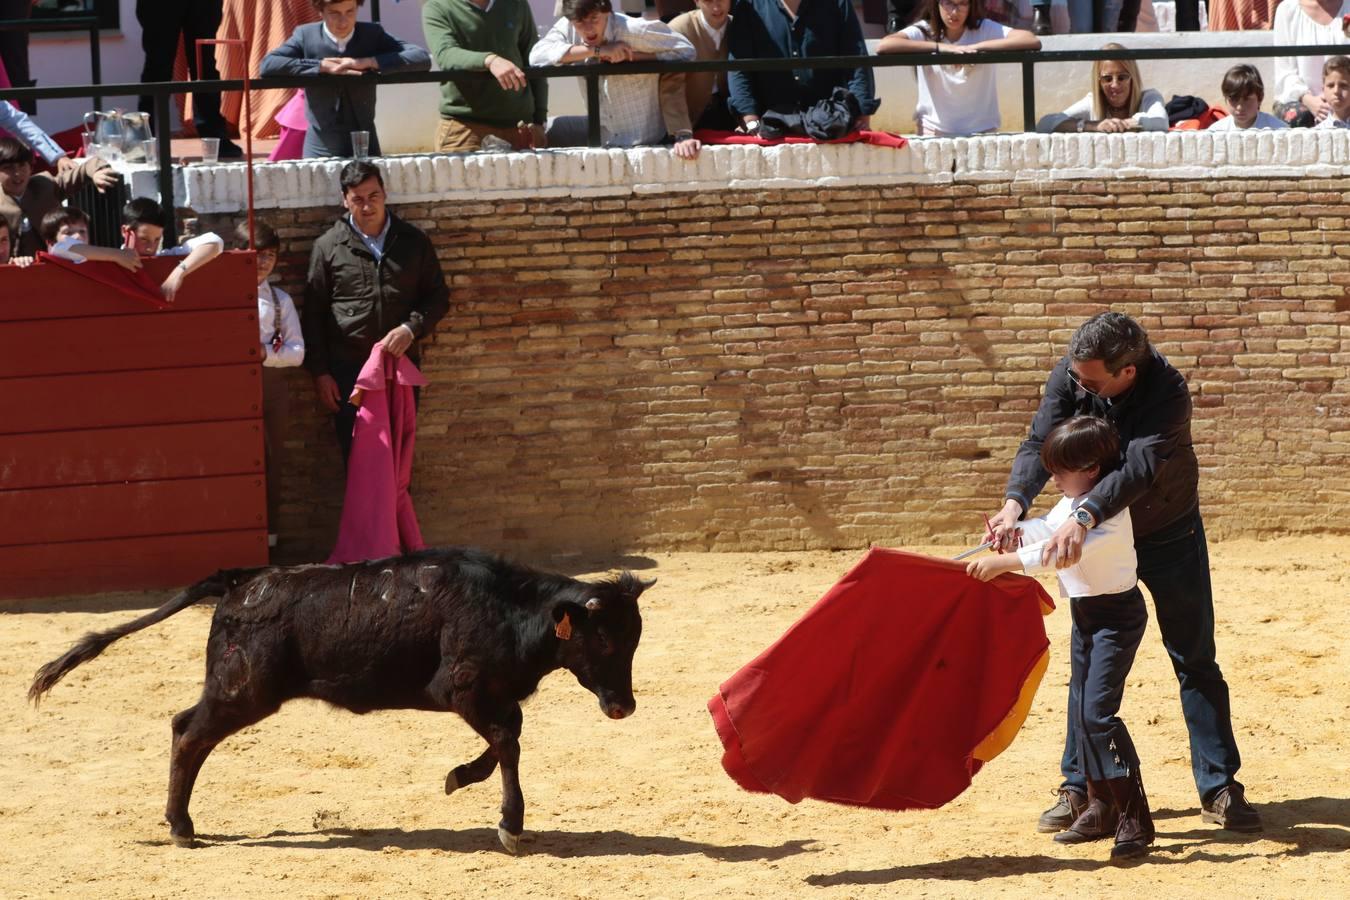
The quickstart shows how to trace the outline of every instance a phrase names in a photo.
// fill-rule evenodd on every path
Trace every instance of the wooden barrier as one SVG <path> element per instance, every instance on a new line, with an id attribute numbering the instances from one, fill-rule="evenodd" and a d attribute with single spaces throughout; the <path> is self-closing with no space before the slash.
<path id="1" fill-rule="evenodd" d="M 192 582 L 222 567 L 263 565 L 267 559 L 260 351 L 253 255 L 229 252 L 187 278 L 172 308 L 160 311 L 56 265 L 0 268 L 0 551 L 0 598 L 166 587 Z M 158 283 L 172 268 L 174 260 L 147 260 L 148 274 Z"/>

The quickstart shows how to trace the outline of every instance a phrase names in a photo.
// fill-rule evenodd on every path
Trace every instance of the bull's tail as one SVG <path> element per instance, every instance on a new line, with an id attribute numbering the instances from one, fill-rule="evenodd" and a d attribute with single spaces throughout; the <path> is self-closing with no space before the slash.
<path id="1" fill-rule="evenodd" d="M 72 669 L 98 656 L 116 640 L 155 624 L 209 597 L 222 597 L 232 584 L 238 583 L 239 571 L 222 571 L 187 588 L 154 611 L 118 627 L 104 631 L 88 633 L 62 656 L 42 666 L 37 672 L 28 692 L 28 699 L 37 706 L 42 696 Z"/>

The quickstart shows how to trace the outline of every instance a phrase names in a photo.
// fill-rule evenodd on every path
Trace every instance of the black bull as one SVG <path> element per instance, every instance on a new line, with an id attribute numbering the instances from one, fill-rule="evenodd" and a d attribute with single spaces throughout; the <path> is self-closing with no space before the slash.
<path id="1" fill-rule="evenodd" d="M 173 717 L 170 774 L 166 816 L 174 843 L 190 847 L 195 835 L 188 809 L 193 784 L 207 755 L 226 737 L 269 716 L 292 698 L 316 698 L 359 713 L 382 709 L 453 710 L 489 744 L 479 757 L 452 770 L 445 779 L 446 793 L 484 780 L 501 764 L 502 816 L 498 831 L 503 847 L 515 853 L 523 827 L 524 803 L 518 773 L 521 701 L 531 695 L 544 675 L 563 667 L 596 696 L 605 715 L 620 720 L 635 711 L 630 669 L 642 628 L 637 599 L 649 584 L 627 573 L 595 584 L 538 572 L 474 550 L 440 549 L 359 564 L 223 571 L 190 587 L 153 612 L 117 628 L 86 635 L 65 654 L 38 670 L 28 695 L 35 703 L 71 669 L 99 655 L 111 643 L 210 597 L 219 597 L 207 643 L 205 684 L 199 702 Z"/>

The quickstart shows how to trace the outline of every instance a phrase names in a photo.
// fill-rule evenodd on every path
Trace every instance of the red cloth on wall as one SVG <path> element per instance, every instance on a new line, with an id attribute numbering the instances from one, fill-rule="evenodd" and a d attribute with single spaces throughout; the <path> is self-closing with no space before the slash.
<path id="1" fill-rule="evenodd" d="M 874 549 L 773 645 L 726 681 L 708 705 L 725 750 L 722 766 L 737 783 L 749 791 L 774 793 L 794 804 L 805 798 L 891 810 L 940 807 L 963 792 L 980 766 L 1006 748 L 1020 727 L 1049 655 L 1043 618 L 1055 605 L 1035 579 L 1007 574 L 985 584 L 965 574 L 964 564 L 900 551 Z"/>
<path id="2" fill-rule="evenodd" d="M 112 262 L 102 261 L 89 261 L 78 263 L 40 252 L 37 258 L 40 263 L 55 265 L 127 297 L 143 302 L 157 309 L 167 309 L 170 305 L 161 292 L 160 285 L 156 284 L 143 269 L 133 273 Z"/>
<path id="3" fill-rule="evenodd" d="M 359 375 L 350 401 L 359 407 L 348 465 L 346 492 L 337 543 L 327 563 L 342 563 L 382 558 L 422 549 L 424 545 L 409 493 L 416 423 L 413 387 L 427 384 L 425 377 L 406 356 L 395 358 L 376 345 Z"/>

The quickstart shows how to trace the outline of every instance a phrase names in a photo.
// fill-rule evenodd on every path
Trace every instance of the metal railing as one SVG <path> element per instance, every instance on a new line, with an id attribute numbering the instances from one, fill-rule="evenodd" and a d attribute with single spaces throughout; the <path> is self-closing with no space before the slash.
<path id="1" fill-rule="evenodd" d="M 1036 65 L 1103 60 L 1231 59 L 1324 56 L 1339 45 L 1298 45 L 1294 46 L 1243 46 L 1200 48 L 1149 48 L 1110 50 L 1029 51 L 995 51 L 975 55 L 955 53 L 898 53 L 863 56 L 668 62 L 661 61 L 533 67 L 526 70 L 528 78 L 582 78 L 586 83 L 588 146 L 601 147 L 599 79 L 607 76 L 701 72 L 754 72 L 829 69 L 912 67 L 952 63 L 989 65 L 1012 64 L 1021 66 L 1024 130 L 1036 130 L 1035 73 Z M 244 80 L 207 81 L 11 89 L 0 91 L 0 100 L 86 97 L 95 86 L 105 95 L 137 95 L 153 97 L 155 123 L 170 122 L 170 96 L 194 92 L 243 91 Z M 429 71 L 337 75 L 289 76 L 250 80 L 251 90 L 310 87 L 320 82 L 351 86 L 353 77 L 377 84 L 443 83 L 458 79 L 492 77 L 484 72 Z M 174 197 L 170 129 L 161 127 L 157 136 L 159 165 L 158 184 L 161 197 Z M 166 241 L 175 236 L 171 220 Z"/>
<path id="2" fill-rule="evenodd" d="M 102 81 L 101 51 L 100 38 L 100 22 L 97 16 L 81 16 L 83 17 L 0 20 L 0 32 L 14 31 L 41 32 L 86 31 L 88 34 L 91 80 L 93 84 L 84 89 L 90 92 L 94 109 L 98 109 L 102 104 L 102 94 L 98 89 Z M 8 96 L 9 91 L 0 91 Z M 25 99 L 21 96 L 15 99 Z"/>

